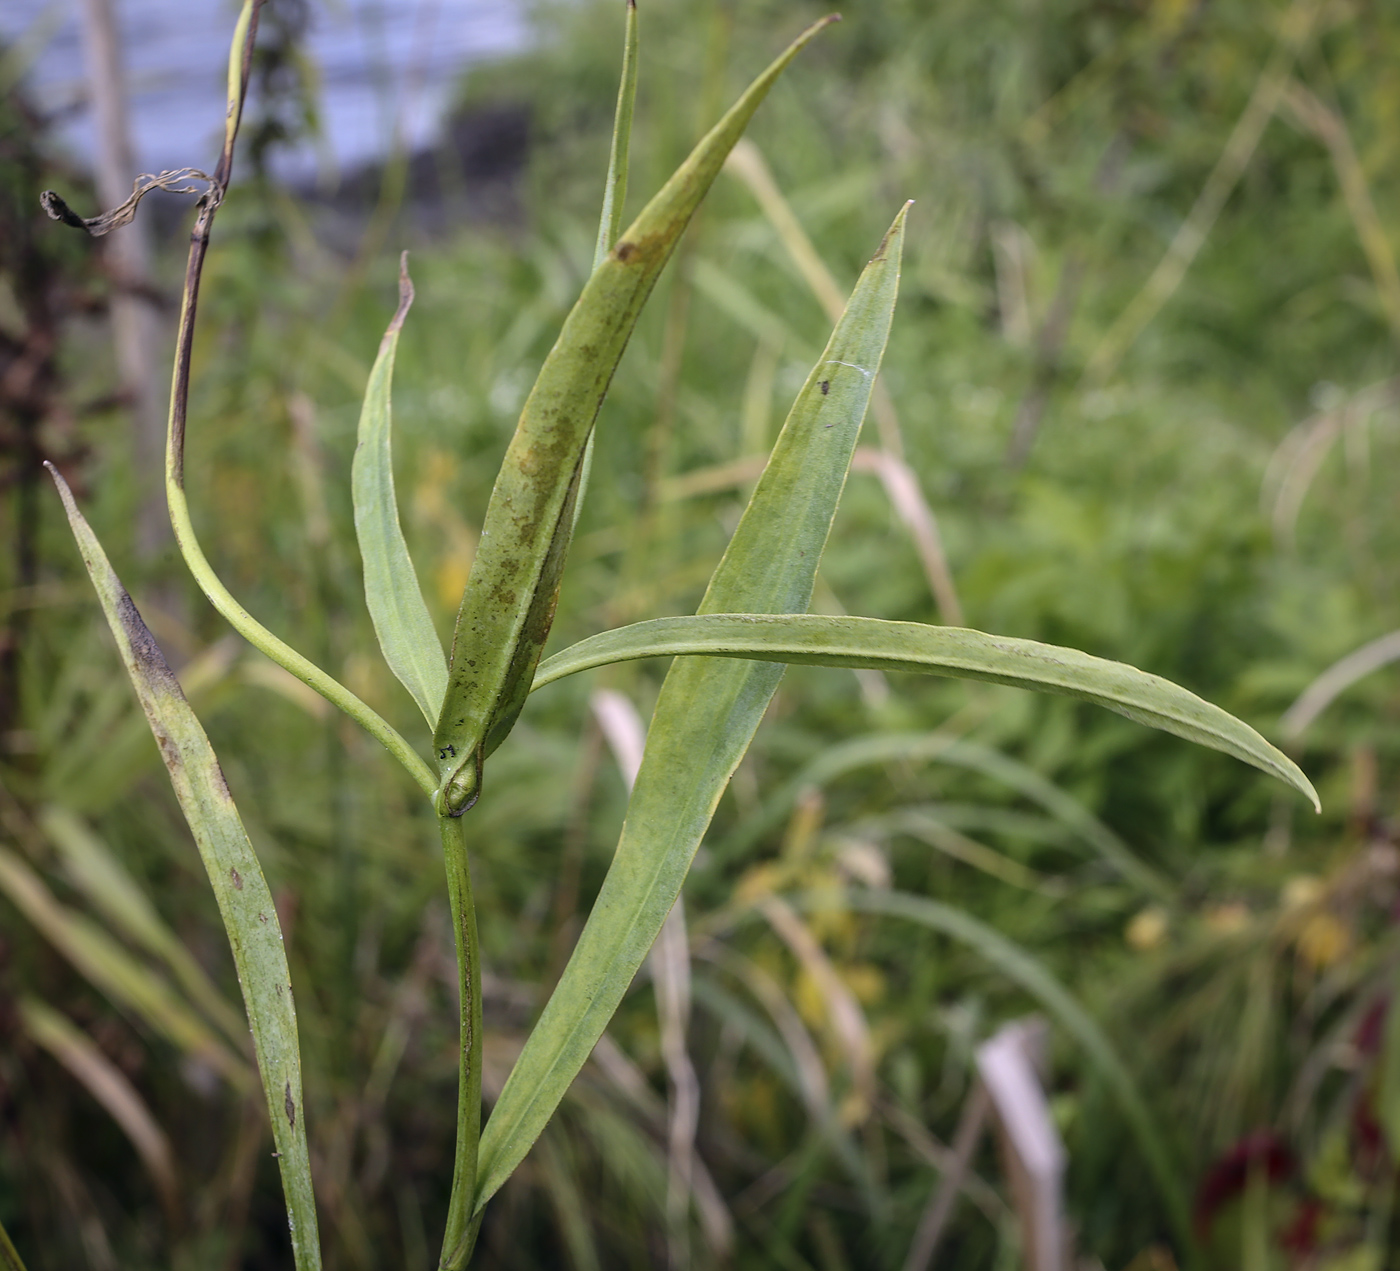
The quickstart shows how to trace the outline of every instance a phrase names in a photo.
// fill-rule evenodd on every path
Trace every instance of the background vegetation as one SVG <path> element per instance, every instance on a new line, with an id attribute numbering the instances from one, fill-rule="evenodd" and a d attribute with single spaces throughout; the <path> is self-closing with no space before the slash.
<path id="1" fill-rule="evenodd" d="M 558 1119 L 486 1217 L 481 1266 L 902 1267 L 970 1088 L 972 1047 L 1037 1003 L 976 944 L 854 907 L 800 917 L 794 899 L 815 888 L 899 888 L 951 904 L 1013 940 L 1091 1012 L 1144 1092 L 1188 1198 L 1206 1266 L 1372 1268 L 1393 1265 L 1400 1130 L 1400 1033 L 1387 1014 L 1399 951 L 1395 788 L 1400 712 L 1393 669 L 1351 687 L 1293 742 L 1325 802 L 1321 818 L 1244 766 L 1081 704 L 994 687 L 791 668 L 687 884 L 694 1004 L 685 1047 L 700 1087 L 698 1153 L 714 1191 L 668 1215 L 666 1101 L 676 1072 L 649 983 L 640 980 Z M 935 516 L 967 626 L 1079 647 L 1176 679 L 1275 737 L 1285 709 L 1327 666 L 1400 625 L 1398 208 L 1400 16 L 1380 2 L 856 0 L 773 93 L 750 136 L 843 293 L 903 198 L 917 198 L 885 373 L 904 454 Z M 0 810 L 0 1217 L 32 1267 L 284 1266 L 282 1210 L 213 901 L 79 567 L 57 502 L 34 484 L 40 456 L 63 464 L 115 561 L 134 559 L 135 494 L 110 367 L 95 248 L 35 220 L 40 187 L 71 189 L 8 80 L 0 153 L 0 418 L 6 525 Z M 216 568 L 248 606 L 395 721 L 414 707 L 376 660 L 351 547 L 348 465 L 365 377 L 393 303 L 398 248 L 409 245 L 418 298 L 400 344 L 394 400 L 405 530 L 444 632 L 465 578 L 490 483 L 527 387 L 587 273 L 615 89 L 621 6 L 541 8 L 538 47 L 465 83 L 458 146 L 386 167 L 365 215 L 250 178 L 229 197 L 208 263 L 192 400 L 188 487 Z M 231 636 L 167 558 L 122 567 L 212 736 L 278 899 L 299 999 L 310 1127 L 329 1266 L 427 1265 L 447 1203 L 455 1090 L 455 976 L 437 840 L 408 787 L 345 724 Z M 624 620 L 693 610 L 755 470 L 830 323 L 783 236 L 739 177 L 720 182 L 644 317 L 601 416 L 594 476 L 555 630 L 558 646 Z M 489 1095 L 562 966 L 615 843 L 626 792 L 588 699 L 602 685 L 648 714 L 664 667 L 634 662 L 531 703 L 470 826 L 484 954 Z M 631 197 L 638 206 L 740 84 L 820 8 L 795 0 L 647 2 Z M 1098 1066 L 1056 1025 L 1049 1083 L 1069 1155 L 1069 1211 L 1088 1267 L 1170 1268 L 1189 1253 Z M 822 609 L 948 622 L 917 547 L 874 475 L 852 475 L 817 592 Z M 1019 1266 L 1018 1237 L 1002 1170 L 988 1140 L 938 1253 L 940 1268 Z M 970 764 L 911 741 L 936 729 L 1015 762 Z M 1163 883 L 1126 881 L 1094 847 L 1120 839 Z"/>

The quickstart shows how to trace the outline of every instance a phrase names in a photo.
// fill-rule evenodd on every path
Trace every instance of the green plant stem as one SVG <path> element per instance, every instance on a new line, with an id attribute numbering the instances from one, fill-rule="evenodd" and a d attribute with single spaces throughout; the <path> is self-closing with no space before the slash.
<path id="1" fill-rule="evenodd" d="M 263 627 L 228 591 L 209 564 L 194 534 L 183 489 L 170 480 L 168 467 L 167 493 L 172 527 L 186 565 L 215 609 L 251 644 L 332 703 L 377 739 L 404 767 L 430 799 L 439 784 L 426 762 L 397 730 L 345 686 Z"/>
<path id="2" fill-rule="evenodd" d="M 233 597 L 210 565 L 195 534 L 184 489 L 183 456 L 190 359 L 199 281 L 213 217 L 213 205 L 201 209 L 192 237 L 177 344 L 166 458 L 166 493 L 172 529 L 186 565 L 211 604 L 246 640 L 356 721 L 395 757 L 431 799 L 438 783 L 430 767 L 398 731 L 346 687 L 265 628 Z"/>
<path id="3" fill-rule="evenodd" d="M 439 784 L 425 761 L 392 726 L 338 681 L 263 627 L 232 595 L 212 569 L 195 535 L 184 487 L 184 452 L 192 349 L 199 288 L 214 217 L 226 193 L 231 173 L 233 151 L 246 94 L 261 0 L 248 0 L 241 14 L 231 50 L 229 70 L 229 105 L 223 150 L 209 190 L 201 200 L 192 232 L 177 337 L 166 449 L 166 491 L 172 529 L 186 565 L 211 603 L 246 640 L 351 717 L 384 745 L 431 798 Z"/>
<path id="4" fill-rule="evenodd" d="M 481 1119 L 481 1072 L 482 1042 L 479 944 L 463 822 L 460 818 L 439 817 L 453 925 L 460 989 L 460 1052 L 457 1139 L 453 1181 L 440 1267 L 445 1271 L 459 1271 L 469 1260 L 479 1227 L 479 1218 L 473 1220 Z"/>

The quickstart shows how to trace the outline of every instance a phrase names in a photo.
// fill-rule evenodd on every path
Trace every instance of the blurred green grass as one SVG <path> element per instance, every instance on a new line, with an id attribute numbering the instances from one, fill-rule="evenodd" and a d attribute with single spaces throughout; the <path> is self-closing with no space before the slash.
<path id="1" fill-rule="evenodd" d="M 902 198 L 917 198 L 885 380 L 902 422 L 905 453 L 937 518 L 969 626 L 1084 648 L 1175 679 L 1275 736 L 1274 722 L 1316 674 L 1397 625 L 1396 409 L 1344 413 L 1347 400 L 1394 373 L 1395 335 L 1330 152 L 1286 105 L 1270 123 L 1179 287 L 1102 383 L 1084 370 L 1189 213 L 1274 50 L 1284 5 L 857 2 L 772 96 L 752 134 L 803 227 L 844 289 Z M 726 921 L 769 893 L 846 883 L 862 864 L 982 919 L 1030 951 L 1094 1014 L 1145 1091 L 1192 1192 L 1248 1133 L 1269 1128 L 1298 1161 L 1277 1195 L 1267 1266 L 1305 1265 L 1283 1230 L 1316 1207 L 1315 1266 L 1384 1267 L 1393 1256 L 1395 1046 L 1382 1021 L 1395 965 L 1397 699 L 1393 670 L 1358 683 L 1310 729 L 1303 757 L 1326 805 L 1321 819 L 1241 765 L 1076 703 L 991 687 L 792 669 L 718 816 L 688 888 L 697 983 L 690 1049 L 703 1089 L 699 1151 L 734 1219 L 732 1253 L 692 1214 L 695 1266 L 900 1267 L 936 1176 L 894 1109 L 948 1142 L 969 1087 L 971 1046 L 1033 1004 L 969 948 L 862 913 L 808 921 L 869 1021 L 881 1098 L 833 1149 L 799 1094 L 789 1040 L 752 985 L 764 973 L 793 1000 L 841 1104 L 852 1075 L 821 985 L 768 925 Z M 216 567 L 247 606 L 399 724 L 414 707 L 375 658 L 353 553 L 347 477 L 361 390 L 393 300 L 397 248 L 408 245 L 419 298 L 401 340 L 394 406 L 404 529 L 445 632 L 499 459 L 525 392 L 588 269 L 615 82 L 620 12 L 587 5 L 541 8 L 537 49 L 467 81 L 463 104 L 525 103 L 533 119 L 518 222 L 421 236 L 406 213 L 357 265 L 318 238 L 318 205 L 247 185 L 225 205 L 206 277 L 191 410 L 190 497 Z M 153 563 L 138 600 L 173 660 L 206 672 L 193 692 L 279 900 L 300 1000 L 312 1140 L 329 1266 L 425 1265 L 446 1205 L 455 1081 L 454 980 L 436 840 L 410 789 L 357 737 L 237 646 L 166 561 Z M 280 1204 L 265 1133 L 238 1093 L 72 969 L 9 902 L 1 899 L 0 1216 L 32 1267 L 283 1266 Z M 600 418 L 596 465 L 552 648 L 623 620 L 692 610 L 742 504 L 737 490 L 667 501 L 663 483 L 764 449 L 827 328 L 822 310 L 743 183 L 722 180 L 645 316 Z M 237 1000 L 211 897 L 80 580 L 56 501 L 38 503 L 40 593 L 22 648 L 23 686 L 3 758 L 4 834 L 71 908 L 92 909 L 36 817 L 50 803 L 83 815 L 206 969 Z M 548 992 L 608 863 L 626 795 L 588 710 L 589 683 L 566 682 L 534 700 L 492 766 L 493 797 L 471 815 L 487 993 L 489 1092 Z M 483 1228 L 482 1266 L 655 1266 L 666 1262 L 664 1068 L 651 989 L 640 982 L 609 1031 L 644 1083 L 592 1068 Z M 784 0 L 735 5 L 654 0 L 646 6 L 631 207 L 667 173 L 723 98 L 819 8 Z M 1005 785 L 948 765 L 896 762 L 839 776 L 739 856 L 724 850 L 800 770 L 845 738 L 945 727 L 1016 757 L 1089 808 L 1176 887 L 1165 909 L 1107 872 L 1063 826 Z M 1165 1210 L 1107 1089 L 1070 1037 L 1056 1033 L 1051 1092 L 1070 1155 L 1070 1208 L 1081 1253 L 1108 1268 L 1167 1266 L 1147 1251 L 1174 1243 Z M 1395 242 L 1399 20 L 1383 4 L 1321 10 L 1291 72 L 1345 121 L 1388 244 Z M 917 622 L 940 619 L 917 555 L 874 476 L 853 474 L 823 568 L 822 606 Z M 132 1080 L 181 1161 L 181 1220 L 173 1230 L 108 1114 L 23 1031 L 15 1002 L 26 994 L 66 1012 Z M 116 560 L 130 557 L 131 498 L 116 411 L 80 416 L 89 515 Z M 1050 885 L 1017 886 L 892 827 L 904 809 L 927 808 Z M 1015 1222 L 961 1202 L 938 1266 L 1017 1266 Z M 1336 432 L 1288 534 L 1265 472 L 1293 428 Z M 98 326 L 70 324 L 60 361 L 70 411 L 111 389 Z M 1207 1265 L 1242 1266 L 1238 1195 L 1212 1218 Z M 631 663 L 596 678 L 649 712 L 663 667 Z M 1036 418 L 1021 463 L 1007 462 L 1018 420 Z M 989 1143 L 976 1171 L 1007 1195 Z"/>

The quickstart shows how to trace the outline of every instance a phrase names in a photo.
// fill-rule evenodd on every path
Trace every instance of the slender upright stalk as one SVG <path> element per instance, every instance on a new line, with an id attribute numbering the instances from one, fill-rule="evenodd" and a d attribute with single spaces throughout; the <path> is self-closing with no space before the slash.
<path id="1" fill-rule="evenodd" d="M 462 818 L 440 817 L 440 832 L 447 878 L 459 975 L 460 1001 L 460 1054 L 456 1157 L 451 1197 L 440 1265 L 443 1271 L 457 1271 L 468 1263 L 480 1223 L 472 1220 L 476 1188 L 477 1157 L 481 1125 L 481 1064 L 482 1050 L 481 981 L 478 936 Z"/>
<path id="2" fill-rule="evenodd" d="M 394 728 L 351 691 L 262 626 L 228 591 L 209 563 L 195 535 L 184 487 L 184 454 L 192 348 L 200 283 L 214 217 L 226 194 L 232 170 L 233 151 L 246 95 L 258 14 L 264 0 L 246 0 L 230 55 L 228 111 L 223 150 L 206 194 L 202 197 L 191 235 L 178 329 L 166 450 L 166 491 L 172 529 L 186 564 L 211 603 L 245 639 L 358 722 L 402 764 L 431 798 L 438 782 L 424 760 Z"/>

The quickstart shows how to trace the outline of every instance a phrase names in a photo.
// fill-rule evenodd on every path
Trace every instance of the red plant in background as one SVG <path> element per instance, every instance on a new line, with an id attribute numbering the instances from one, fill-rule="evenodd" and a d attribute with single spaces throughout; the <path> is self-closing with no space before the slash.
<path id="1" fill-rule="evenodd" d="M 1214 1219 L 1221 1208 L 1244 1192 L 1251 1177 L 1261 1172 L 1270 1184 L 1285 1180 L 1295 1174 L 1296 1164 L 1292 1152 L 1276 1134 L 1269 1130 L 1256 1130 L 1240 1139 L 1223 1153 L 1212 1165 L 1198 1188 L 1193 1216 L 1198 1237 L 1203 1240 L 1207 1238 Z"/>

